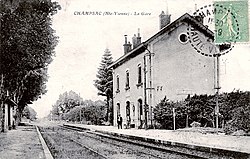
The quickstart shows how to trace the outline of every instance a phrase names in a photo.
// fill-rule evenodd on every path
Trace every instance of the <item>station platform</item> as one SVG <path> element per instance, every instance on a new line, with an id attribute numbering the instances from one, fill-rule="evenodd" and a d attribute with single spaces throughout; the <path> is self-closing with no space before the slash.
<path id="1" fill-rule="evenodd" d="M 134 139 L 138 139 L 151 142 L 160 143 L 165 143 L 169 145 L 174 145 L 198 150 L 200 149 L 204 150 L 205 149 L 211 152 L 230 151 L 230 152 L 241 153 L 247 154 L 248 158 L 250 158 L 250 136 L 235 136 L 220 134 L 216 134 L 200 132 L 196 132 L 184 130 L 170 130 L 148 129 L 149 130 L 141 129 L 119 129 L 113 126 L 98 126 L 92 125 L 74 124 L 64 123 L 67 125 L 81 127 L 87 130 L 99 132 L 116 136 L 120 136 L 129 138 Z"/>
<path id="2" fill-rule="evenodd" d="M 36 128 L 32 125 L 25 125 L 23 126 L 19 126 L 15 129 L 13 129 L 5 133 L 0 133 L 0 159 L 46 159 L 45 152 L 44 154 L 44 149 L 39 138 Z"/>

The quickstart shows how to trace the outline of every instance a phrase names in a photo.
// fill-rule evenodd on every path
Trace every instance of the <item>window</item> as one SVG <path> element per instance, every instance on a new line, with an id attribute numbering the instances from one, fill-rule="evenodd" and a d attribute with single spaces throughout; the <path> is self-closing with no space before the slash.
<path id="1" fill-rule="evenodd" d="M 136 85 L 138 89 L 139 86 L 142 86 L 142 68 L 140 63 L 137 68 L 138 70 L 138 80 Z"/>
<path id="2" fill-rule="evenodd" d="M 132 105 L 133 116 L 135 116 L 135 105 L 133 104 L 132 103 L 133 107 Z"/>
<path id="3" fill-rule="evenodd" d="M 142 82 L 142 69 L 140 63 L 138 66 L 138 84 L 141 84 Z"/>
<path id="4" fill-rule="evenodd" d="M 117 87 L 116 85 L 117 88 L 116 93 L 119 93 L 120 92 L 119 87 L 120 87 L 119 84 L 120 86 L 119 81 L 119 75 L 117 75 L 116 80 Z"/>
<path id="5" fill-rule="evenodd" d="M 125 88 L 126 90 L 130 89 L 129 84 L 129 71 L 127 69 L 126 74 L 126 81 Z"/>
<path id="6" fill-rule="evenodd" d="M 179 41 L 184 44 L 187 43 L 188 39 L 187 35 L 184 33 L 183 33 L 179 35 Z"/>

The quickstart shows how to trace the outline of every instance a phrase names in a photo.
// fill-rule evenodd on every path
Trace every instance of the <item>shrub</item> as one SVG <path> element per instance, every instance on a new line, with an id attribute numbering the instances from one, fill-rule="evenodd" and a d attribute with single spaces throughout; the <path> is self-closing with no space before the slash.
<path id="1" fill-rule="evenodd" d="M 185 127 L 185 120 L 186 116 L 185 111 L 185 103 L 181 102 L 175 102 L 169 101 L 166 97 L 155 107 L 154 112 L 154 114 L 156 122 L 157 123 L 159 124 L 156 126 L 165 129 L 173 129 L 173 108 L 175 108 L 175 112 L 176 116 L 175 115 L 176 121 L 176 129 Z"/>
<path id="2" fill-rule="evenodd" d="M 182 128 L 186 126 L 187 115 L 188 113 L 188 123 L 192 123 L 191 127 L 198 127 L 196 126 L 205 127 L 215 127 L 215 116 L 214 111 L 216 103 L 216 96 L 212 95 L 195 95 L 191 97 L 189 95 L 185 101 L 179 102 L 175 102 L 169 101 L 166 97 L 155 107 L 154 111 L 155 119 L 158 124 L 157 127 L 167 129 L 173 129 L 173 108 L 175 108 L 176 117 L 176 128 Z M 224 93 L 220 94 L 218 99 L 220 112 L 219 117 L 219 127 L 225 126 L 224 127 L 226 134 L 230 134 L 236 131 L 242 130 L 248 134 L 250 134 L 250 92 L 248 91 L 245 92 L 239 91 L 228 93 Z M 224 126 L 223 123 L 227 123 Z"/>
<path id="3" fill-rule="evenodd" d="M 232 114 L 232 120 L 228 121 L 226 124 L 224 129 L 226 134 L 230 134 L 234 132 L 239 130 L 243 130 L 244 132 L 249 133 L 250 131 L 250 105 L 246 105 L 244 106 L 243 106 L 233 109 Z"/>

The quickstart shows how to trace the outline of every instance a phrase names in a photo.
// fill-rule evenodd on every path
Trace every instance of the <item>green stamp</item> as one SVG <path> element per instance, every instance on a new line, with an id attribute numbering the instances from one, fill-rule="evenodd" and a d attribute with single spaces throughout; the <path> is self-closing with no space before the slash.
<path id="1" fill-rule="evenodd" d="M 241 0 L 237 1 L 217 1 L 214 3 L 215 15 L 214 13 L 215 25 L 215 31 L 216 29 L 215 38 L 215 43 L 220 44 L 222 43 L 249 42 L 249 32 L 248 11 L 248 0 Z"/>

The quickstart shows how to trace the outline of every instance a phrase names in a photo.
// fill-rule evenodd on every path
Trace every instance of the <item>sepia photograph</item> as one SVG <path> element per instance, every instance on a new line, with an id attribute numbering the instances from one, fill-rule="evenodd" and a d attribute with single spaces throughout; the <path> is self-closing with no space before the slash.
<path id="1" fill-rule="evenodd" d="M 138 159 L 194 159 L 198 158 L 211 159 L 250 159 L 250 11 L 250 0 L 146 0 L 142 1 L 126 0 L 0 0 L 0 159 Z"/>

